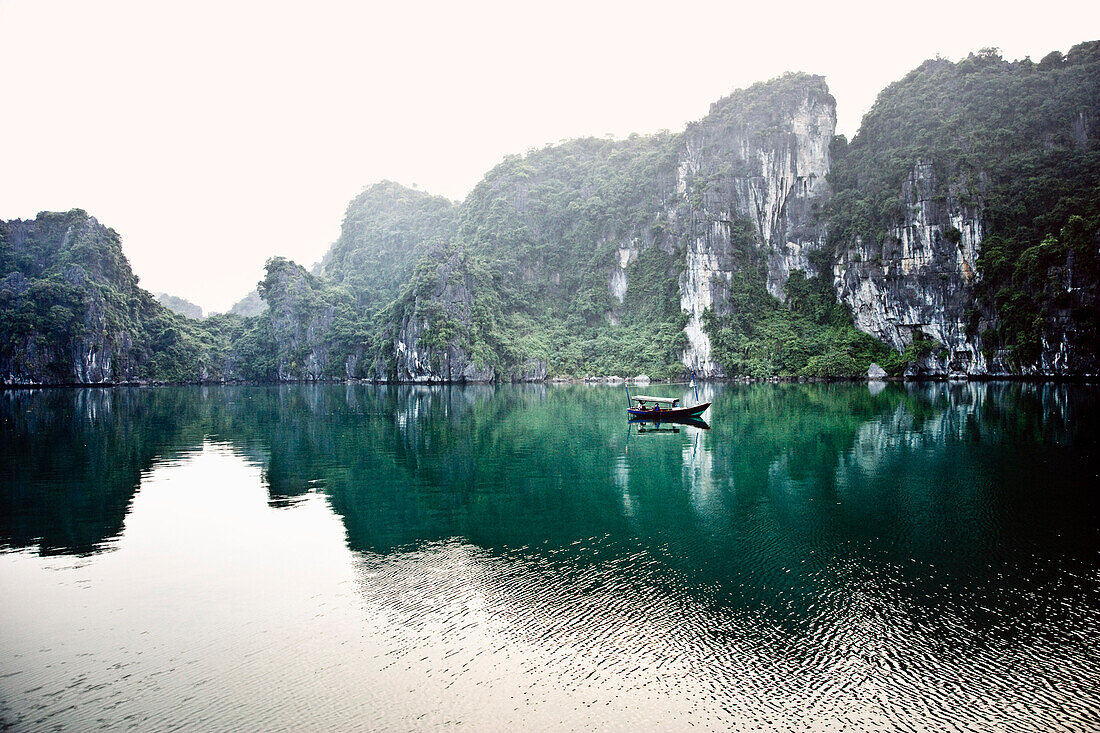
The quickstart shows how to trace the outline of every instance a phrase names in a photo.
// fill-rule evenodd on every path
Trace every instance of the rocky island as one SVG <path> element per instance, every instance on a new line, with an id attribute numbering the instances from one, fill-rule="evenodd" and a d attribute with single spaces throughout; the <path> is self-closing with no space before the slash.
<path id="1" fill-rule="evenodd" d="M 198 319 L 176 314 L 137 284 L 116 233 L 81 209 L 0 223 L 0 377 L 6 385 L 142 382 L 345 380 L 432 382 L 535 380 L 596 374 L 642 374 L 668 379 L 693 371 L 708 378 L 865 376 L 873 363 L 888 375 L 913 377 L 1076 376 L 1097 374 L 1100 258 L 1100 42 L 1087 42 L 1040 60 L 1007 61 L 988 48 L 958 62 L 931 59 L 882 91 L 851 142 L 836 134 L 836 102 L 822 77 L 795 72 L 730 94 L 683 131 L 622 139 L 580 139 L 510 157 L 490 171 L 461 204 L 387 181 L 368 187 L 348 205 L 340 237 L 313 271 L 280 257 L 268 260 L 265 277 L 240 311 Z"/>

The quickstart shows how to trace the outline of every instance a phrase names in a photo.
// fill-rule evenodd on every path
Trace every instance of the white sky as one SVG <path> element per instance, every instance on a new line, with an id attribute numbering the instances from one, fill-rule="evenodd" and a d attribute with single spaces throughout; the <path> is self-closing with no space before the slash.
<path id="1" fill-rule="evenodd" d="M 838 103 L 839 131 L 851 137 L 880 89 L 937 52 L 953 60 L 986 46 L 999 46 L 1006 58 L 1040 57 L 1100 36 L 1100 3 L 1090 2 L 818 2 L 687 3 L 615 2 L 492 3 L 34 2 L 0 1 L 0 219 L 33 218 L 38 211 L 83 208 L 121 234 L 125 251 L 144 287 L 185 297 L 209 310 L 224 310 L 254 287 L 267 257 L 280 254 L 311 266 L 336 238 L 346 205 L 364 186 L 385 178 L 460 200 L 502 156 L 578 136 L 677 131 L 729 91 L 795 69 L 824 75 Z"/>

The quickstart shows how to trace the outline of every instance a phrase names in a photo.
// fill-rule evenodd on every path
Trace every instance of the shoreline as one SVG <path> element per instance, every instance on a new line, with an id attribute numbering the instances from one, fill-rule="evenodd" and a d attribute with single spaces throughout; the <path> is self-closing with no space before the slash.
<path id="1" fill-rule="evenodd" d="M 307 379 L 264 381 L 237 380 L 185 381 L 129 381 L 88 383 L 76 382 L 52 383 L 0 383 L 0 391 L 27 389 L 97 388 L 148 388 L 174 386 L 255 386 L 323 384 L 409 386 L 482 386 L 533 384 L 556 385 L 614 385 L 643 386 L 651 384 L 674 385 L 690 384 L 690 380 L 624 378 L 615 376 L 576 378 L 551 378 L 519 381 L 423 380 L 326 379 Z M 1087 374 L 1083 375 L 961 375 L 890 376 L 879 378 L 857 377 L 713 377 L 696 379 L 704 383 L 743 384 L 876 383 L 937 383 L 1004 382 L 1039 383 L 1100 384 L 1100 375 Z"/>

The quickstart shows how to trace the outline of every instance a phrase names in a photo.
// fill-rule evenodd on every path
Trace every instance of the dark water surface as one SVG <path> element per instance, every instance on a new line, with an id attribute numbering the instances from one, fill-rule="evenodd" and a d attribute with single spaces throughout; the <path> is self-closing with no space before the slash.
<path id="1" fill-rule="evenodd" d="M 622 387 L 439 387 L 311 386 L 0 391 L 0 726 L 18 729 L 471 729 L 1096 730 L 1100 725 L 1100 580 L 1098 388 L 1016 384 L 844 385 L 705 385 L 711 430 L 641 431 L 626 425 Z M 647 392 L 680 396 L 686 388 L 654 384 Z"/>

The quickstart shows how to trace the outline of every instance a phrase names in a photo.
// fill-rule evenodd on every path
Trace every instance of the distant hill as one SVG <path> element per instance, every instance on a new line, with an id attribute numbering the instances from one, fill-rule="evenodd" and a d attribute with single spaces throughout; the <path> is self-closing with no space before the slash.
<path id="1" fill-rule="evenodd" d="M 157 301 L 175 313 L 194 319 L 199 319 L 203 318 L 203 309 L 199 306 L 185 299 L 162 292 L 156 295 Z"/>
<path id="2" fill-rule="evenodd" d="M 250 317 L 258 315 L 264 312 L 268 306 L 262 299 L 258 291 L 254 290 L 247 295 L 231 307 L 227 313 L 244 317 Z"/>

